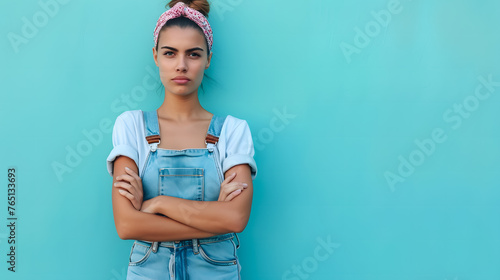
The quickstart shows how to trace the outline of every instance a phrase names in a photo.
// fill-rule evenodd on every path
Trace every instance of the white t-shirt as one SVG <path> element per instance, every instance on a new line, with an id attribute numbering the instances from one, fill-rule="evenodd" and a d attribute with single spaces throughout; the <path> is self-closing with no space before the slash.
<path id="1" fill-rule="evenodd" d="M 109 174 L 113 177 L 113 164 L 117 156 L 121 155 L 126 156 L 134 160 L 139 169 L 139 176 L 141 176 L 150 147 L 145 138 L 143 115 L 142 110 L 131 110 L 124 112 L 118 116 L 114 124 L 112 138 L 113 148 L 107 159 L 107 169 Z M 251 175 L 253 181 L 257 174 L 257 167 L 254 158 L 254 148 L 251 133 L 248 125 L 246 121 L 229 115 L 227 115 L 218 140 L 219 157 L 221 161 L 223 174 L 232 167 L 239 164 L 248 164 L 251 168 Z"/>

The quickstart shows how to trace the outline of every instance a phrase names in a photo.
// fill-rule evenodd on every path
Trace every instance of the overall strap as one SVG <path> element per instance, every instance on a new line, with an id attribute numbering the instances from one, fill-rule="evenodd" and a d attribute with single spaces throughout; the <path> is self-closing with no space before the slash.
<path id="1" fill-rule="evenodd" d="M 217 144 L 219 137 L 221 133 L 222 127 L 224 123 L 227 116 L 228 115 L 219 116 L 221 115 L 214 115 L 209 126 L 205 141 L 205 144 L 207 144 L 207 148 L 211 153 L 214 149 L 214 146 Z"/>
<path id="2" fill-rule="evenodd" d="M 206 137 L 205 142 L 207 146 L 208 151 L 214 155 L 214 159 L 216 164 L 218 176 L 222 183 L 223 178 L 222 169 L 219 158 L 218 153 L 218 147 L 217 145 L 221 131 L 227 115 L 220 116 L 214 114 L 209 126 Z M 199 254 L 199 246 L 198 239 L 192 239 L 193 243 L 193 251 L 194 255 Z"/>
<path id="3" fill-rule="evenodd" d="M 150 151 L 155 152 L 160 142 L 160 136 L 158 118 L 156 109 L 153 111 L 142 111 L 143 115 L 145 131 L 145 135 L 146 140 L 150 146 Z M 159 242 L 156 241 L 152 243 L 152 253 L 156 253 L 158 249 Z"/>
<path id="4" fill-rule="evenodd" d="M 157 111 L 155 110 L 153 111 L 146 111 L 148 112 L 143 111 L 144 124 L 145 130 L 146 140 L 150 146 L 151 151 L 154 152 L 156 151 L 157 147 L 160 143 L 160 137 L 158 120 Z"/>

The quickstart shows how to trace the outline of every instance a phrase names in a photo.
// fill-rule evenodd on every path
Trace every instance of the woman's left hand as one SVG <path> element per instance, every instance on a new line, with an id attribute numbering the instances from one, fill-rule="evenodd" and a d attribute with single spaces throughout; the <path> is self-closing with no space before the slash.
<path id="1" fill-rule="evenodd" d="M 157 197 L 155 197 L 148 200 L 144 201 L 143 200 L 142 206 L 140 210 L 142 212 L 151 213 L 153 214 L 157 213 L 156 207 L 156 203 Z"/>

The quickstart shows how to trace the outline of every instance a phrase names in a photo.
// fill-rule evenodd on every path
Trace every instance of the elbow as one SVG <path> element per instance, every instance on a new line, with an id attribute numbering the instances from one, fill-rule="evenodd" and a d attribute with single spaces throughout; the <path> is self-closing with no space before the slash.
<path id="1" fill-rule="evenodd" d="M 246 225 L 247 224 L 238 223 L 240 224 L 236 224 L 231 231 L 232 232 L 236 233 L 240 233 L 245 229 Z"/>
<path id="2" fill-rule="evenodd" d="M 120 239 L 124 240 L 128 240 L 133 239 L 131 228 L 126 224 L 128 223 L 124 221 L 120 221 L 115 224 L 117 232 L 118 235 Z"/>
<path id="3" fill-rule="evenodd" d="M 131 239 L 128 234 L 129 233 L 127 233 L 122 230 L 123 231 L 117 230 L 118 235 L 120 239 L 124 240 L 128 240 Z"/>
<path id="4" fill-rule="evenodd" d="M 241 233 L 246 227 L 248 220 L 248 216 L 241 214 L 237 214 L 232 217 L 229 228 L 230 232 L 239 233 Z"/>
<path id="5" fill-rule="evenodd" d="M 120 213 L 119 215 L 115 215 L 114 219 L 115 221 L 115 225 L 117 233 L 120 239 L 125 240 L 131 240 L 136 239 L 141 234 L 140 229 L 142 228 L 141 222 L 142 220 L 138 213 L 141 212 L 133 210 L 135 211 L 129 211 Z"/>

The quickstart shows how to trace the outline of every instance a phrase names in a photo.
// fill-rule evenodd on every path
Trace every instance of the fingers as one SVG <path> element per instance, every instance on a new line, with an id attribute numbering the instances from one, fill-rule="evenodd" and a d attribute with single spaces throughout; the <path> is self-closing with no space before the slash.
<path id="1" fill-rule="evenodd" d="M 135 178 L 131 176 L 126 174 L 122 174 L 122 175 L 116 177 L 116 180 L 124 181 L 132 185 L 136 190 L 136 192 L 138 192 L 142 191 L 142 184 L 141 187 L 135 179 Z"/>
<path id="2" fill-rule="evenodd" d="M 135 178 L 136 181 L 139 182 L 141 181 L 141 178 L 131 169 L 127 167 L 125 167 L 125 171 L 130 175 Z"/>
<path id="3" fill-rule="evenodd" d="M 120 194 L 124 196 L 132 202 L 133 202 L 134 198 L 134 196 L 130 193 L 127 191 L 120 189 L 118 190 Z"/>
<path id="4" fill-rule="evenodd" d="M 222 184 L 227 183 L 229 183 L 233 178 L 234 180 L 234 178 L 236 174 L 236 172 L 235 172 L 231 174 L 226 178 L 225 179 L 222 183 Z"/>
<path id="5" fill-rule="evenodd" d="M 120 190 L 128 193 L 134 198 L 130 199 L 132 203 L 136 203 L 133 199 L 137 199 L 137 202 L 143 201 L 142 200 L 142 194 L 137 192 L 137 190 L 130 184 L 126 182 L 119 181 L 114 183 L 114 187 L 122 188 Z"/>
<path id="6" fill-rule="evenodd" d="M 245 183 L 241 182 L 232 182 L 230 183 L 221 185 L 220 195 L 219 197 L 219 201 L 226 201 L 230 200 L 234 197 L 240 193 L 246 188 L 249 186 Z M 231 198 L 228 197 L 232 194 Z"/>
<path id="7" fill-rule="evenodd" d="M 131 202 L 133 206 L 136 210 L 140 210 L 141 206 L 141 202 L 137 200 L 135 196 L 124 190 L 120 189 L 119 188 L 118 192 Z"/>
<path id="8" fill-rule="evenodd" d="M 131 169 L 127 167 L 125 167 L 125 172 L 127 173 L 116 177 L 117 180 L 126 180 L 130 182 L 134 182 L 134 181 L 138 183 L 142 183 L 142 181 L 140 177 Z"/>
<path id="9" fill-rule="evenodd" d="M 223 187 L 223 191 L 228 195 L 233 192 L 237 190 L 238 189 L 242 190 L 248 187 L 249 186 L 245 183 L 241 182 L 233 182 L 229 184 L 228 184 Z"/>
<path id="10" fill-rule="evenodd" d="M 231 201 L 231 200 L 242 192 L 242 189 L 238 189 L 234 191 L 231 194 L 226 197 L 224 201 Z"/>
<path id="11" fill-rule="evenodd" d="M 117 187 L 120 194 L 129 200 L 132 204 L 135 209 L 138 210 L 140 209 L 142 201 L 142 195 L 136 193 L 135 189 L 129 184 L 128 184 L 124 182 L 116 182 L 113 187 Z"/>
<path id="12" fill-rule="evenodd" d="M 122 174 L 116 177 L 116 180 L 123 180 L 129 182 L 135 189 L 135 193 L 141 196 L 143 191 L 142 186 L 142 181 L 141 179 L 134 171 L 127 167 L 125 167 L 125 172 L 126 170 L 127 174 Z M 131 189 L 128 191 L 132 193 Z"/>
<path id="13" fill-rule="evenodd" d="M 135 178 L 131 176 L 126 174 L 123 174 L 118 176 L 117 175 L 116 180 L 124 180 L 131 183 L 132 184 L 136 183 Z"/>
<path id="14" fill-rule="evenodd" d="M 124 189 L 130 193 L 135 193 L 135 188 L 130 184 L 126 182 L 118 181 L 119 182 L 115 182 L 114 185 L 115 187 L 119 187 Z"/>
<path id="15" fill-rule="evenodd" d="M 142 181 L 135 171 L 125 166 L 125 173 L 122 174 L 116 177 L 113 186 L 118 188 L 119 193 L 130 201 L 135 209 L 139 210 L 141 206 L 143 197 Z"/>

